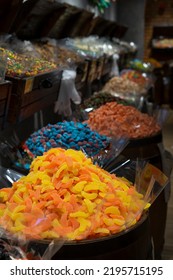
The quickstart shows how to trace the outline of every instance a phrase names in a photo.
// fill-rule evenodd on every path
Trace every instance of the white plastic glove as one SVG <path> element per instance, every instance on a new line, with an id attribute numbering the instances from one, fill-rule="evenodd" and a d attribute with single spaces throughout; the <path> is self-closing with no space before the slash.
<path id="1" fill-rule="evenodd" d="M 113 61 L 112 68 L 110 74 L 111 77 L 118 76 L 119 76 L 119 69 L 117 61 L 118 61 L 119 57 L 119 55 L 118 54 L 114 54 L 113 57 Z"/>
<path id="2" fill-rule="evenodd" d="M 54 112 L 59 114 L 61 115 L 68 116 L 72 115 L 71 104 L 71 100 L 76 104 L 80 104 L 81 102 L 81 98 L 78 92 L 77 91 L 75 86 L 76 70 L 64 70 L 63 73 L 60 88 L 59 95 L 54 107 Z"/>

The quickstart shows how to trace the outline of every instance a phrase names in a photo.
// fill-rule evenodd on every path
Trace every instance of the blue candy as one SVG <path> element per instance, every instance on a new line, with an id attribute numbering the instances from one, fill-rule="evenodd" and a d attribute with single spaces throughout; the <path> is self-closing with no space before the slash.
<path id="1" fill-rule="evenodd" d="M 110 142 L 109 138 L 91 130 L 86 123 L 82 123 L 70 121 L 71 122 L 66 121 L 62 122 L 59 122 L 55 124 L 50 124 L 31 134 L 29 138 L 25 142 L 25 144 L 35 157 L 42 154 L 48 150 L 52 147 L 61 147 L 66 149 L 71 148 L 78 150 L 82 148 L 87 151 L 88 156 L 93 156 L 97 154 L 100 150 L 104 149 L 108 146 Z"/>

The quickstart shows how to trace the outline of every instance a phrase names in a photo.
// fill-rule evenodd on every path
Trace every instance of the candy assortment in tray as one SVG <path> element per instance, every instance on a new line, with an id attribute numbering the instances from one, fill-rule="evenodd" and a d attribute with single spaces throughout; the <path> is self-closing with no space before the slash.
<path id="1" fill-rule="evenodd" d="M 54 39 L 46 38 L 48 39 L 43 39 L 39 41 L 32 42 L 33 45 L 36 51 L 41 57 L 50 61 L 52 61 L 60 66 L 69 66 L 67 65 L 72 64 L 77 63 L 75 64 L 81 63 L 83 62 L 83 58 L 75 52 L 69 48 L 65 47 L 61 42 Z"/>
<path id="2" fill-rule="evenodd" d="M 43 59 L 38 59 L 31 56 L 22 55 L 7 49 L 1 48 L 0 49 L 6 56 L 7 58 L 7 63 L 6 76 L 23 78 L 24 77 L 30 77 L 57 69 L 57 67 L 55 64 Z"/>
<path id="3" fill-rule="evenodd" d="M 87 109 L 88 109 L 89 112 L 89 109 L 96 109 L 100 107 L 100 106 L 105 104 L 109 102 L 116 102 L 121 103 L 125 105 L 129 105 L 126 101 L 118 97 L 114 96 L 107 92 L 104 92 L 100 91 L 95 93 L 89 98 L 85 99 L 81 105 L 80 104 L 80 108 L 84 110 Z"/>
<path id="4" fill-rule="evenodd" d="M 120 137 L 126 137 L 129 139 L 137 139 L 151 136 L 161 132 L 161 127 L 153 117 L 143 113 L 131 106 L 124 106 L 123 104 L 119 104 L 115 102 L 110 102 L 89 113 L 87 122 L 90 128 L 99 132 L 100 133 L 109 137 L 113 136 Z"/>
<path id="5" fill-rule="evenodd" d="M 128 96 L 135 94 L 138 96 L 142 95 L 146 93 L 146 89 L 143 86 L 143 85 L 137 83 L 127 78 L 122 74 L 122 76 L 116 76 L 112 78 L 107 82 L 103 88 L 103 91 L 110 92 L 110 93 L 121 97 Z"/>
<path id="6" fill-rule="evenodd" d="M 152 42 L 152 46 L 153 48 L 164 49 L 172 49 L 173 47 L 173 38 L 159 38 L 157 39 L 153 39 Z"/>
<path id="7" fill-rule="evenodd" d="M 49 124 L 34 132 L 26 139 L 21 143 L 15 132 L 11 136 L 8 140 L 3 138 L 0 147 L 0 152 L 4 162 L 9 162 L 9 166 L 17 170 L 23 174 L 27 174 L 29 170 L 32 160 L 37 156 L 41 156 L 46 151 L 52 148 L 58 147 L 66 149 L 72 149 L 79 150 L 83 151 L 86 155 L 92 158 L 93 162 L 98 164 L 103 167 L 109 165 L 110 162 L 120 155 L 122 151 L 126 146 L 129 140 L 125 138 L 112 138 L 102 135 L 97 132 L 90 129 L 87 124 L 77 121 L 64 121 L 53 124 Z"/>
<path id="8" fill-rule="evenodd" d="M 6 79 L 12 82 L 12 86 L 11 95 L 9 106 L 9 110 L 7 118 L 8 123 L 14 123 L 25 119 L 29 117 L 35 113 L 41 110 L 54 103 L 57 99 L 61 78 L 62 73 L 62 69 L 55 64 L 55 63 L 36 56 L 34 49 L 31 43 L 29 41 L 27 44 L 21 41 L 10 37 L 10 40 L 6 42 L 5 39 L 1 41 L 1 51 L 7 56 Z M 10 44 L 11 40 L 14 44 Z M 26 48 L 30 48 L 30 51 Z"/>
<path id="9" fill-rule="evenodd" d="M 93 131 L 88 127 L 86 123 L 75 122 L 71 121 L 65 121 L 63 122 L 59 122 L 55 124 L 50 124 L 35 132 L 29 136 L 23 144 L 22 147 L 23 150 L 22 155 L 23 162 L 26 162 L 28 157 L 30 157 L 30 161 L 37 156 L 42 155 L 46 151 L 50 149 L 55 147 L 59 147 L 67 149 L 70 148 L 83 151 L 86 155 L 92 158 L 93 162 L 98 164 L 101 166 L 106 166 L 120 154 L 122 150 L 126 147 L 127 143 L 127 139 L 112 139 Z M 16 166 L 22 161 L 18 159 L 15 163 Z"/>
<path id="10" fill-rule="evenodd" d="M 97 36 L 90 36 L 86 37 L 80 38 L 77 37 L 73 39 L 67 39 L 63 42 L 67 47 L 79 54 L 89 63 L 88 68 L 87 82 L 92 82 L 95 80 L 100 78 L 100 77 L 110 73 L 113 63 L 113 54 L 118 53 L 119 53 L 119 50 L 117 46 L 112 42 L 105 38 L 101 38 Z"/>
<path id="11" fill-rule="evenodd" d="M 153 66 L 151 66 L 151 63 L 142 62 L 138 60 L 130 61 L 129 63 L 119 74 L 115 75 L 106 82 L 102 89 L 102 91 L 106 91 L 115 96 L 125 100 L 132 104 L 139 109 L 142 109 L 142 107 L 144 103 L 147 99 L 150 91 L 154 85 L 155 81 L 155 77 L 153 73 L 151 71 L 153 70 Z"/>
<path id="12" fill-rule="evenodd" d="M 147 75 L 146 73 L 141 73 L 140 71 L 134 70 L 130 70 L 124 69 L 126 70 L 121 71 L 121 77 L 124 77 L 122 78 L 127 79 L 134 82 L 140 86 L 141 88 L 141 92 L 145 92 L 146 91 L 150 88 L 151 88 L 153 84 L 153 80 L 151 75 Z"/>
<path id="13" fill-rule="evenodd" d="M 132 60 L 130 60 L 128 61 L 125 68 L 130 69 L 132 69 L 138 71 L 142 73 L 151 73 L 153 71 L 153 67 L 151 63 L 148 61 L 144 61 L 136 58 Z"/>
<path id="14" fill-rule="evenodd" d="M 99 91 L 101 92 L 96 92 L 88 98 L 83 100 L 83 102 L 79 105 L 75 106 L 72 116 L 72 119 L 77 120 L 83 122 L 87 120 L 89 112 L 93 111 L 94 110 L 107 103 L 112 102 L 116 102 L 120 104 L 129 105 L 130 105 L 130 102 L 125 101 L 127 100 L 122 99 L 119 97 L 114 96 L 107 92 Z"/>
<path id="15" fill-rule="evenodd" d="M 87 124 L 84 124 L 79 122 L 67 121 L 59 122 L 55 124 L 50 124 L 31 134 L 29 138 L 24 142 L 23 146 L 26 151 L 34 158 L 37 156 L 41 155 L 46 151 L 47 151 L 51 148 L 55 147 L 59 147 L 67 149 L 69 148 L 77 150 L 83 149 L 90 157 L 95 156 L 98 152 L 98 151 L 102 150 L 106 148 L 110 145 L 110 140 L 109 138 L 98 133 L 90 129 Z"/>

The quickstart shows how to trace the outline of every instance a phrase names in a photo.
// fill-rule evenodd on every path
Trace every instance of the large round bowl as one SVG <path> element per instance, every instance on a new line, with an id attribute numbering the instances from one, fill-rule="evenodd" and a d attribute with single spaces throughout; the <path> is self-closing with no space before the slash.
<path id="1" fill-rule="evenodd" d="M 139 260 L 152 259 L 152 251 L 150 231 L 149 218 L 146 212 L 137 223 L 132 227 L 127 230 L 117 234 L 105 237 L 94 239 L 85 240 L 77 241 L 65 241 L 58 251 L 54 255 L 51 259 L 58 260 L 66 260 L 71 259 L 90 260 L 94 259 L 107 260 L 125 260 L 125 259 L 129 260 L 134 259 Z M 35 251 L 43 253 L 48 245 L 48 241 L 44 240 L 45 241 L 31 241 L 29 245 L 29 249 L 33 249 Z M 57 248 L 61 243 L 57 241 Z"/>
<path id="2" fill-rule="evenodd" d="M 162 132 L 149 137 L 138 139 L 131 139 L 126 147 L 122 152 L 125 157 L 132 160 L 136 160 L 137 159 L 148 162 L 155 166 L 159 169 L 164 172 L 164 152 L 162 138 Z M 154 253 L 156 259 L 160 259 L 161 257 L 164 244 L 166 223 L 167 211 L 167 202 L 165 198 L 165 189 L 159 195 L 155 201 L 151 206 L 149 210 L 149 215 L 151 222 L 151 231 L 154 244 Z M 158 218 L 159 215 L 159 220 Z"/>

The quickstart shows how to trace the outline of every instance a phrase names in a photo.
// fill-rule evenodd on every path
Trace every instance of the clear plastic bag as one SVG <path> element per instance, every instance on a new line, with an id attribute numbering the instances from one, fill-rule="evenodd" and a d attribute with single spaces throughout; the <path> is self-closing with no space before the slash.
<path id="1" fill-rule="evenodd" d="M 12 234 L 8 232 L 4 229 L 0 227 L 0 260 L 51 260 L 54 255 L 59 251 L 65 242 L 65 240 L 61 239 L 54 241 L 56 240 L 50 240 L 46 242 L 40 242 L 32 240 L 32 241 L 19 238 L 13 234 Z"/>
<path id="2" fill-rule="evenodd" d="M 142 160 L 133 161 L 125 159 L 118 164 L 115 168 L 110 171 L 110 173 L 115 173 L 117 176 L 124 177 L 131 182 L 134 182 L 135 188 L 137 192 L 141 195 L 142 199 L 141 204 L 138 205 L 139 207 L 137 212 L 132 211 L 127 217 L 126 226 L 127 228 L 131 226 L 138 221 L 138 220 L 143 214 L 154 202 L 162 191 L 168 187 L 170 182 L 168 177 L 160 170 L 154 166 L 147 162 Z M 135 201 L 131 200 L 130 205 L 132 206 L 132 210 L 135 206 Z"/>
<path id="3" fill-rule="evenodd" d="M 29 169 L 31 161 L 32 158 L 24 151 L 20 142 L 20 140 L 14 129 L 9 138 L 2 138 L 0 144 L 0 155 L 4 162 L 8 162 L 9 166 L 15 169 L 17 168 L 19 170 L 23 173 L 25 174 Z"/>
<path id="4" fill-rule="evenodd" d="M 93 163 L 98 165 L 102 168 L 106 170 L 108 170 L 111 163 L 115 161 L 116 159 L 121 153 L 128 144 L 129 142 L 127 138 L 110 138 L 110 144 L 108 148 L 102 150 L 98 153 L 95 156 L 91 157 Z M 86 151 L 83 149 L 81 150 L 87 155 Z"/>
<path id="5" fill-rule="evenodd" d="M 6 188 L 11 187 L 12 184 L 16 181 L 20 179 L 23 175 L 19 173 L 14 170 L 9 168 L 5 168 L 1 166 L 0 167 L 0 188 L 1 190 L 2 186 Z"/>
<path id="6" fill-rule="evenodd" d="M 110 77 L 119 76 L 119 68 L 118 63 L 119 55 L 117 54 L 113 54 L 112 59 L 113 59 L 112 68 L 110 73 Z"/>

